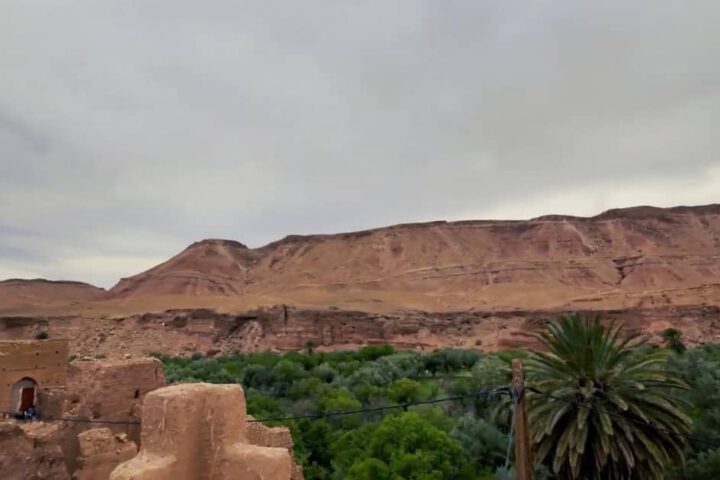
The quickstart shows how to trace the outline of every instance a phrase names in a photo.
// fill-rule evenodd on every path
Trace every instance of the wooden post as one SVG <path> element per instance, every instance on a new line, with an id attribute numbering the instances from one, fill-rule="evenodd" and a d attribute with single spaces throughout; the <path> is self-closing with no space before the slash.
<path id="1" fill-rule="evenodd" d="M 515 471 L 517 480 L 532 480 L 533 476 L 533 466 L 531 457 L 529 437 L 525 403 L 525 389 L 522 362 L 519 358 L 512 361 L 512 386 L 513 400 L 516 404 L 515 421 Z"/>

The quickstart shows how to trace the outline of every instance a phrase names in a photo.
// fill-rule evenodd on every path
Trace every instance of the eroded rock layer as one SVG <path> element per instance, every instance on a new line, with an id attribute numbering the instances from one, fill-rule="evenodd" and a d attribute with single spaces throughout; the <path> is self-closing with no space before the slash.
<path id="1" fill-rule="evenodd" d="M 240 314 L 219 312 L 211 309 L 171 310 L 162 312 L 101 319 L 82 317 L 43 320 L 41 328 L 52 336 L 70 338 L 72 350 L 81 357 L 90 356 L 126 357 L 146 355 L 153 352 L 188 355 L 198 352 L 208 355 L 229 354 L 237 351 L 302 350 L 310 340 L 319 350 L 342 349 L 355 349 L 367 344 L 389 343 L 401 348 L 428 350 L 446 346 L 494 350 L 535 346 L 532 334 L 543 328 L 550 319 L 565 312 L 561 311 L 531 310 L 436 312 L 409 311 L 392 313 L 376 313 L 334 310 L 306 310 L 283 306 L 245 312 Z M 710 342 L 720 343 L 720 306 L 661 306 L 595 311 L 609 320 L 621 322 L 631 331 L 647 334 L 658 344 L 662 330 L 673 327 L 682 331 L 684 341 L 691 345 Z M 5 328 L 0 317 L 0 336 L 31 337 L 37 326 L 31 323 L 22 327 Z"/>

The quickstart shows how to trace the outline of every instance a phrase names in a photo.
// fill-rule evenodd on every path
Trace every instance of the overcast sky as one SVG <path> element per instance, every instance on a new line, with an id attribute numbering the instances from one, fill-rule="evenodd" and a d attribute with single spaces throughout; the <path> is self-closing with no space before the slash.
<path id="1" fill-rule="evenodd" d="M 84 280 L 105 287 L 168 258 L 192 242 L 207 237 L 232 238 L 255 247 L 289 234 L 338 232 L 404 222 L 485 218 L 528 218 L 548 213 L 591 215 L 609 208 L 643 204 L 663 205 L 720 203 L 720 3 L 716 0 L 579 1 L 443 0 L 264 1 L 196 0 L 0 0 L 0 278 L 16 277 Z"/>

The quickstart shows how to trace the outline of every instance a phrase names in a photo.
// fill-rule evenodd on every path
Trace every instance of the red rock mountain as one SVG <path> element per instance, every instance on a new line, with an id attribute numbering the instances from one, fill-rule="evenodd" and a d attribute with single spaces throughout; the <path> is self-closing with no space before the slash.
<path id="1" fill-rule="evenodd" d="M 275 349 L 301 349 L 311 340 L 320 348 L 353 348 L 368 343 L 391 343 L 403 348 L 434 348 L 442 345 L 494 349 L 533 345 L 526 335 L 542 327 L 549 318 L 563 312 L 593 310 L 660 339 L 659 333 L 670 326 L 682 330 L 687 343 L 720 342 L 720 205 L 663 209 L 648 207 L 611 210 L 593 217 L 547 216 L 525 221 L 475 221 L 408 224 L 359 232 L 330 235 L 291 236 L 254 250 L 234 240 L 200 240 L 169 260 L 145 272 L 122 280 L 108 292 L 80 283 L 12 280 L 0 283 L 0 338 L 31 338 L 44 329 L 53 338 L 71 338 L 74 354 L 119 356 L 157 351 L 180 353 Z"/>
<path id="2" fill-rule="evenodd" d="M 548 216 L 526 221 L 489 221 L 441 222 L 401 225 L 360 232 L 332 235 L 292 236 L 257 249 L 249 249 L 238 241 L 206 240 L 193 244 L 183 252 L 155 268 L 123 280 L 109 291 L 109 299 L 171 295 L 254 296 L 272 298 L 279 303 L 308 303 L 332 305 L 385 303 L 392 308 L 417 308 L 435 310 L 479 307 L 552 307 L 603 301 L 614 302 L 661 292 L 670 297 L 686 296 L 688 290 L 716 286 L 720 281 L 720 205 L 664 209 L 649 207 L 613 210 L 591 218 Z"/>

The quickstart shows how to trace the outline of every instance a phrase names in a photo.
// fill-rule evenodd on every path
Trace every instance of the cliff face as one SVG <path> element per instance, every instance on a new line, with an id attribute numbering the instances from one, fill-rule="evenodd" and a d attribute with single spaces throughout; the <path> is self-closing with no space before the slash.
<path id="1" fill-rule="evenodd" d="M 477 348 L 488 350 L 535 347 L 534 333 L 544 328 L 547 322 L 564 311 L 533 310 L 433 312 L 409 311 L 389 313 L 331 310 L 307 310 L 288 307 L 275 307 L 236 313 L 219 312 L 211 309 L 186 309 L 109 318 L 74 317 L 37 319 L 26 324 L 8 323 L 0 316 L 0 336 L 31 337 L 38 328 L 48 332 L 51 337 L 71 338 L 72 350 L 79 356 L 101 355 L 111 357 L 140 356 L 155 352 L 188 356 L 196 352 L 210 356 L 238 351 L 301 350 L 311 341 L 317 350 L 356 349 L 368 344 L 391 344 L 401 349 L 431 350 L 442 347 Z M 605 319 L 617 321 L 630 331 L 647 334 L 654 343 L 660 343 L 662 330 L 672 327 L 683 332 L 683 341 L 691 345 L 711 342 L 720 344 L 720 306 L 657 306 L 599 311 Z"/>
<path id="2" fill-rule="evenodd" d="M 274 348 L 281 349 L 303 348 L 308 339 L 325 348 L 351 348 L 368 343 L 387 342 L 406 347 L 429 348 L 446 345 L 500 348 L 529 345 L 526 334 L 561 312 L 597 311 L 652 333 L 671 326 L 686 329 L 689 342 L 714 341 L 720 331 L 716 312 L 720 303 L 720 205 L 663 209 L 647 207 L 611 210 L 594 217 L 547 216 L 527 221 L 477 221 L 412 224 L 334 235 L 292 236 L 254 250 L 230 240 L 206 240 L 196 243 L 161 265 L 121 281 L 107 292 L 77 283 L 71 293 L 58 293 L 65 285 L 25 282 L 23 307 L 17 307 L 16 294 L 6 294 L 18 281 L 0 283 L 0 338 L 29 338 L 43 330 L 73 340 L 73 351 L 82 355 L 163 352 L 222 351 Z M 32 291 L 41 296 L 52 286 L 51 301 L 33 303 Z"/>

